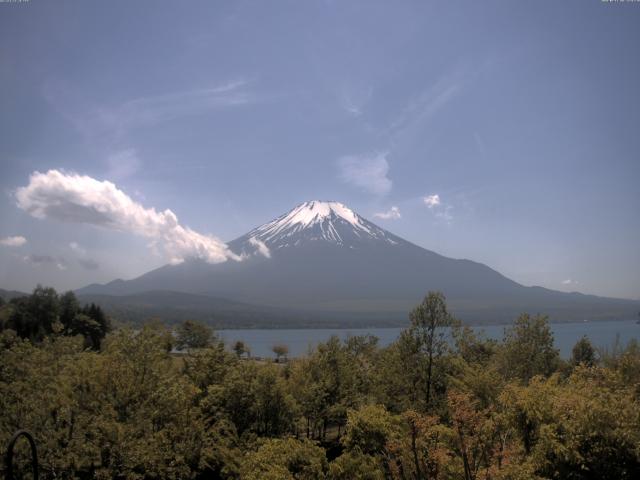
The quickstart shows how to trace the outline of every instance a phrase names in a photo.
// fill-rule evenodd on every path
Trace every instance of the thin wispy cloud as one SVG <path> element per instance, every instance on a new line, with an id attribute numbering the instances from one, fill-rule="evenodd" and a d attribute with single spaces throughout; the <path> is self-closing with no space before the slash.
<path id="1" fill-rule="evenodd" d="M 100 266 L 99 263 L 91 259 L 83 258 L 81 258 L 77 260 L 79 265 L 86 270 L 98 270 Z"/>
<path id="2" fill-rule="evenodd" d="M 44 96 L 52 105 L 80 131 L 90 138 L 114 137 L 118 138 L 130 131 L 138 128 L 152 126 L 179 118 L 201 114 L 214 110 L 242 106 L 254 102 L 257 97 L 247 90 L 248 81 L 237 80 L 206 88 L 178 91 L 160 95 L 139 97 L 116 105 L 93 105 L 80 99 L 73 90 L 55 83 L 47 84 L 44 90 Z"/>
<path id="3" fill-rule="evenodd" d="M 468 68 L 458 68 L 443 76 L 407 102 L 405 106 L 383 131 L 388 138 L 389 150 L 383 155 L 379 154 L 372 158 L 365 156 L 346 156 L 341 158 L 339 162 L 341 169 L 340 179 L 373 193 L 380 194 L 388 193 L 392 186 L 391 180 L 387 178 L 388 166 L 386 158 L 391 150 L 402 149 L 404 145 L 409 144 L 416 134 L 424 128 L 424 123 L 434 117 L 459 94 L 463 87 L 475 73 Z M 343 96 L 343 108 L 353 116 L 361 116 L 362 110 L 346 92 Z M 444 206 L 434 214 L 448 223 L 452 222 L 451 206 Z M 434 196 L 423 199 L 429 208 L 439 206 L 439 196 Z M 369 89 L 366 101 L 369 101 L 373 90 Z"/>
<path id="4" fill-rule="evenodd" d="M 27 243 L 27 239 L 23 236 L 9 236 L 0 239 L 0 246 L 11 247 L 21 247 Z"/>
<path id="5" fill-rule="evenodd" d="M 171 120 L 180 117 L 199 114 L 212 109 L 245 105 L 250 102 L 250 96 L 244 89 L 246 82 L 241 80 L 214 87 L 195 90 L 176 92 L 158 96 L 144 97 L 129 101 L 115 108 L 109 109 L 103 109 L 98 113 L 104 121 L 117 131 L 155 124 Z"/>
<path id="6" fill-rule="evenodd" d="M 384 220 L 396 220 L 401 218 L 401 214 L 399 208 L 396 206 L 392 206 L 388 211 L 382 212 L 374 213 L 374 218 L 378 218 Z"/>
<path id="7" fill-rule="evenodd" d="M 69 245 L 70 248 L 75 252 L 81 255 L 85 255 L 87 251 L 76 242 L 70 242 Z"/>
<path id="8" fill-rule="evenodd" d="M 151 239 L 153 248 L 159 247 L 171 263 L 179 263 L 190 257 L 200 258 L 210 263 L 220 263 L 229 259 L 242 260 L 230 250 L 225 243 L 213 236 L 202 234 L 180 224 L 177 217 L 171 210 L 157 211 L 153 208 L 146 208 L 135 201 L 109 181 L 100 181 L 88 176 L 62 172 L 57 170 L 50 170 L 45 173 L 35 172 L 31 175 L 27 186 L 18 188 L 15 194 L 18 207 L 39 219 L 50 219 L 70 223 L 90 224 L 107 229 L 130 233 Z"/>
<path id="9" fill-rule="evenodd" d="M 486 145 L 482 137 L 479 133 L 475 132 L 474 131 L 473 138 L 475 143 L 478 151 L 480 155 L 482 158 L 486 157 Z"/>
<path id="10" fill-rule="evenodd" d="M 388 130 L 393 142 L 397 143 L 426 121 L 432 118 L 457 96 L 461 89 L 461 85 L 462 81 L 459 74 L 454 75 L 447 75 L 428 87 L 415 97 L 409 101 L 405 107 L 397 117 L 392 121 Z"/>
<path id="11" fill-rule="evenodd" d="M 344 156 L 338 159 L 339 179 L 360 189 L 378 195 L 382 195 L 388 193 L 392 187 L 392 181 L 388 178 L 389 164 L 386 157 L 389 154 L 387 152 L 361 155 L 350 155 Z"/>
<path id="12" fill-rule="evenodd" d="M 346 102 L 344 105 L 344 109 L 351 115 L 355 117 L 358 117 L 362 115 L 362 111 L 361 108 L 352 103 Z"/>
<path id="13" fill-rule="evenodd" d="M 356 117 L 360 117 L 363 113 L 366 106 L 369 102 L 373 94 L 373 90 L 372 86 L 367 88 L 353 89 L 342 89 L 340 96 L 340 103 L 343 109 L 351 116 Z"/>
<path id="14" fill-rule="evenodd" d="M 125 149 L 114 153 L 108 156 L 107 161 L 108 170 L 107 174 L 109 178 L 119 180 L 127 178 L 135 174 L 141 167 L 142 163 L 137 154 L 135 149 Z"/>
<path id="15" fill-rule="evenodd" d="M 562 285 L 569 286 L 574 285 L 574 286 L 579 284 L 579 282 L 570 278 L 562 281 Z"/>
<path id="16" fill-rule="evenodd" d="M 451 205 L 446 205 L 441 209 L 435 212 L 435 216 L 440 219 L 442 220 L 449 225 L 451 224 L 453 220 L 453 216 L 452 212 L 453 208 Z"/>
<path id="17" fill-rule="evenodd" d="M 409 104 L 400 117 L 392 126 L 392 130 L 397 130 L 411 122 L 417 122 L 432 117 L 453 98 L 459 90 L 459 86 L 455 84 L 444 85 L 440 82 L 423 92 L 415 101 Z"/>
<path id="18" fill-rule="evenodd" d="M 478 74 L 487 67 L 487 62 L 476 64 L 462 63 L 445 72 L 436 80 L 426 85 L 421 91 L 407 99 L 404 105 L 392 120 L 385 132 L 389 140 L 392 149 L 408 149 L 413 141 L 424 138 L 429 124 L 434 122 L 437 116 L 441 114 L 463 93 Z"/>

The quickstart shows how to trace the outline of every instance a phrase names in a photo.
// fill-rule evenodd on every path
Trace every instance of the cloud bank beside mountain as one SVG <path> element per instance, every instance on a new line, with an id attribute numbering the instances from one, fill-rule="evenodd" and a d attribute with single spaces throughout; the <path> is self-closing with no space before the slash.
<path id="1" fill-rule="evenodd" d="M 129 233 L 151 239 L 150 247 L 162 251 L 170 263 L 177 264 L 190 257 L 200 258 L 210 263 L 220 263 L 230 259 L 238 261 L 242 258 L 233 253 L 224 242 L 213 236 L 202 234 L 180 224 L 176 215 L 170 210 L 158 211 L 154 208 L 146 208 L 135 201 L 111 182 L 98 180 L 88 176 L 56 170 L 50 170 L 45 173 L 35 172 L 30 176 L 28 185 L 17 189 L 15 196 L 18 207 L 38 219 L 48 219 L 70 223 L 88 224 L 107 229 Z"/>

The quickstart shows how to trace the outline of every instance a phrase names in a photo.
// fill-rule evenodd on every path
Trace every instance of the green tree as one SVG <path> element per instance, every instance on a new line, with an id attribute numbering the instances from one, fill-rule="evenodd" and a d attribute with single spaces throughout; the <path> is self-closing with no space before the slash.
<path id="1" fill-rule="evenodd" d="M 286 361 L 289 350 L 288 346 L 284 344 L 275 344 L 272 348 L 272 350 L 276 356 L 276 362 L 279 363 L 281 357 L 284 357 Z"/>
<path id="2" fill-rule="evenodd" d="M 595 365 L 596 361 L 596 357 L 595 350 L 587 337 L 583 336 L 573 347 L 572 352 L 571 363 L 575 366 L 581 364 L 589 366 Z"/>
<path id="3" fill-rule="evenodd" d="M 237 362 L 236 358 L 225 350 L 225 346 L 223 341 L 216 339 L 209 347 L 191 352 L 183 358 L 183 372 L 199 390 L 205 393 L 209 386 L 222 384 L 229 371 Z"/>
<path id="4" fill-rule="evenodd" d="M 324 401 L 320 410 L 321 432 L 322 440 L 326 439 L 327 430 L 331 424 L 337 425 L 339 429 L 346 423 L 348 409 L 357 407 L 358 401 L 354 371 L 354 365 L 341 342 L 337 336 L 332 336 L 327 342 L 318 344 L 316 352 L 312 357 L 312 372 L 319 384 L 320 394 Z"/>
<path id="5" fill-rule="evenodd" d="M 506 378 L 518 378 L 526 382 L 536 375 L 550 376 L 559 367 L 560 359 L 558 350 L 554 348 L 554 340 L 549 325 L 547 317 L 538 315 L 532 318 L 529 314 L 523 314 L 518 317 L 513 326 L 505 330 L 500 362 L 501 371 Z"/>
<path id="6" fill-rule="evenodd" d="M 448 414 L 451 423 L 450 427 L 442 429 L 448 448 L 454 459 L 450 465 L 450 469 L 466 480 L 472 480 L 495 477 L 499 478 L 508 473 L 503 467 L 511 461 L 521 459 L 513 456 L 514 449 L 513 432 L 507 424 L 495 410 L 495 403 L 484 409 L 472 394 L 451 390 L 447 396 Z"/>
<path id="7" fill-rule="evenodd" d="M 72 327 L 72 323 L 77 314 L 80 313 L 80 306 L 76 296 L 73 291 L 68 291 L 61 295 L 59 300 L 60 304 L 60 314 L 59 319 L 65 331 L 69 331 Z"/>
<path id="8" fill-rule="evenodd" d="M 359 336 L 349 336 L 344 343 L 344 350 L 350 367 L 354 393 L 359 398 L 369 398 L 373 396 L 376 382 L 376 366 L 379 362 L 379 358 L 378 338 L 372 335 L 361 335 Z"/>
<path id="9" fill-rule="evenodd" d="M 378 455 L 384 452 L 386 444 L 395 434 L 398 428 L 396 422 L 383 405 L 367 405 L 357 410 L 349 410 L 347 415 L 348 417 L 344 436 L 342 437 L 341 442 L 347 451 L 353 451 L 358 450 L 364 454 L 373 455 Z"/>
<path id="10" fill-rule="evenodd" d="M 24 341 L 14 341 L 0 351 L 0 441 L 4 445 L 15 430 L 25 428 L 33 432 L 38 442 L 42 478 L 193 478 L 217 458 L 227 458 L 219 445 L 227 445 L 216 429 L 207 429 L 194 400 L 197 391 L 174 367 L 174 363 L 164 346 L 166 332 L 145 328 L 138 332 L 120 331 L 110 337 L 101 353 L 83 350 L 80 338 L 51 337 L 37 345 Z"/>
<path id="11" fill-rule="evenodd" d="M 239 362 L 225 374 L 223 383 L 210 385 L 207 389 L 207 393 L 202 402 L 203 412 L 208 422 L 213 424 L 220 419 L 227 419 L 233 424 L 239 436 L 255 429 L 256 419 L 254 413 L 254 406 L 256 402 L 254 385 L 257 374 L 258 366 L 253 362 Z"/>
<path id="12" fill-rule="evenodd" d="M 438 479 L 461 478 L 458 472 L 448 472 L 447 468 L 451 461 L 451 451 L 447 448 L 446 435 L 449 429 L 440 423 L 437 416 L 422 414 L 413 410 L 408 410 L 402 413 L 403 428 L 400 436 L 389 441 L 387 445 L 387 452 L 389 477 L 395 480 L 406 479 L 424 480 L 429 479 L 440 480 Z"/>
<path id="13" fill-rule="evenodd" d="M 190 320 L 187 320 L 179 324 L 176 330 L 176 348 L 181 350 L 186 349 L 196 349 L 208 347 L 211 343 L 213 338 L 213 334 L 210 328 L 202 323 Z"/>
<path id="14" fill-rule="evenodd" d="M 638 413 L 638 403 L 633 387 L 624 384 L 615 372 L 578 365 L 566 381 L 558 373 L 547 379 L 535 377 L 528 386 L 512 385 L 507 387 L 501 395 L 500 403 L 518 434 L 524 447 L 525 461 L 533 466 L 536 473 L 543 478 L 581 480 L 606 478 L 629 479 L 640 477 L 640 453 L 637 448 L 640 441 L 640 417 Z"/>
<path id="15" fill-rule="evenodd" d="M 255 402 L 252 406 L 251 410 L 255 418 L 254 429 L 258 435 L 268 437 L 279 436 L 292 431 L 295 411 L 295 401 L 288 391 L 285 380 L 282 376 L 280 370 L 270 365 L 266 365 L 259 369 L 253 385 L 255 393 Z"/>
<path id="16" fill-rule="evenodd" d="M 297 403 L 303 418 L 301 428 L 306 431 L 306 438 L 317 438 L 316 432 L 318 429 L 322 418 L 326 410 L 329 399 L 327 398 L 325 389 L 319 380 L 319 373 L 316 360 L 306 357 L 293 360 L 288 366 L 288 380 L 289 388 Z"/>
<path id="17" fill-rule="evenodd" d="M 11 315 L 11 310 L 12 308 L 10 304 L 1 300 L 0 303 L 0 333 L 8 327 L 8 320 Z"/>
<path id="18" fill-rule="evenodd" d="M 101 327 L 99 323 L 88 315 L 82 313 L 78 313 L 73 318 L 67 330 L 67 334 L 72 335 L 82 335 L 85 340 L 85 347 L 97 350 L 100 348 L 100 343 L 104 335 Z"/>
<path id="19" fill-rule="evenodd" d="M 248 454 L 244 460 L 241 470 L 241 480 L 320 480 L 325 479 L 328 466 L 324 450 L 308 440 L 297 440 L 293 438 L 273 439 L 264 441 L 256 451 Z"/>
<path id="20" fill-rule="evenodd" d="M 453 338 L 457 354 L 468 364 L 472 364 L 487 365 L 496 353 L 497 349 L 497 341 L 484 337 L 483 333 L 477 333 L 470 327 L 459 324 L 455 324 L 452 329 Z"/>
<path id="21" fill-rule="evenodd" d="M 104 312 L 100 306 L 93 303 L 89 304 L 91 305 L 86 305 L 82 310 L 83 314 L 87 315 L 95 321 L 96 321 L 99 326 L 102 338 L 111 330 L 111 323 L 109 318 Z"/>
<path id="22" fill-rule="evenodd" d="M 637 339 L 632 338 L 625 347 L 621 346 L 618 338 L 616 338 L 616 344 L 611 352 L 606 349 L 600 350 L 600 356 L 604 365 L 619 375 L 624 385 L 634 388 L 639 399 L 640 397 L 640 344 Z"/>
<path id="23" fill-rule="evenodd" d="M 418 409 L 424 409 L 424 403 L 426 360 L 421 351 L 419 340 L 409 329 L 405 329 L 400 334 L 399 338 L 393 343 L 382 351 L 375 372 L 375 385 L 376 397 L 394 413 L 400 413 L 408 408 Z"/>
<path id="24" fill-rule="evenodd" d="M 364 454 L 358 450 L 354 450 L 342 454 L 329 464 L 329 469 L 328 480 L 385 480 L 385 471 L 380 457 Z"/>
<path id="25" fill-rule="evenodd" d="M 233 349 L 239 359 L 240 358 L 245 354 L 249 355 L 249 351 L 248 348 L 244 342 L 240 340 L 238 340 L 233 344 Z"/>
<path id="26" fill-rule="evenodd" d="M 436 362 L 446 351 L 448 347 L 447 338 L 448 330 L 454 323 L 454 319 L 448 312 L 444 295 L 439 292 L 429 292 L 418 306 L 410 313 L 411 325 L 409 332 L 416 341 L 421 352 L 426 358 L 425 404 L 427 408 L 431 405 L 434 371 L 434 366 Z"/>
<path id="27" fill-rule="evenodd" d="M 99 306 L 93 304 L 80 308 L 76 297 L 73 292 L 67 292 L 60 296 L 60 324 L 63 335 L 82 335 L 85 340 L 85 347 L 95 350 L 99 350 L 102 341 L 110 329 L 110 322 Z"/>
<path id="28" fill-rule="evenodd" d="M 79 382 L 72 390 L 82 401 L 83 409 L 88 412 L 89 431 L 80 437 L 99 454 L 94 458 L 98 459 L 96 475 L 100 478 L 192 478 L 203 468 L 215 449 L 213 432 L 208 432 L 195 400 L 198 390 L 180 372 L 166 348 L 167 336 L 171 334 L 165 329 L 147 326 L 138 332 L 122 330 L 107 338 L 101 354 L 90 354 L 95 361 L 95 371 L 72 375 Z"/>
<path id="29" fill-rule="evenodd" d="M 7 323 L 7 327 L 16 331 L 19 336 L 37 342 L 42 341 L 44 337 L 53 333 L 59 320 L 59 300 L 56 291 L 52 288 L 46 288 L 38 285 L 30 296 L 16 298 L 12 300 L 12 312 Z"/>
<path id="30" fill-rule="evenodd" d="M 291 431 L 293 425 L 295 405 L 293 399 L 287 390 L 286 383 L 279 370 L 273 365 L 263 364 L 259 365 L 254 362 L 239 362 L 230 368 L 222 383 L 209 385 L 206 398 L 202 402 L 204 411 L 210 423 L 222 418 L 226 418 L 234 424 L 239 436 L 253 434 L 268 437 L 278 436 Z"/>

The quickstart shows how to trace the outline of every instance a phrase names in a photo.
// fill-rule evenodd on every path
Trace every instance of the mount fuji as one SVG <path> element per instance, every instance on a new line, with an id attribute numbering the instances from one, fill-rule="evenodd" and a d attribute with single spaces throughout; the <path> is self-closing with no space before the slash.
<path id="1" fill-rule="evenodd" d="M 633 318 L 640 308 L 640 302 L 561 292 L 518 284 L 485 265 L 469 260 L 448 258 L 413 244 L 379 227 L 338 202 L 308 201 L 227 244 L 242 260 L 213 264 L 194 258 L 177 265 L 167 265 L 128 281 L 118 280 L 102 285 L 94 284 L 76 291 L 86 301 L 97 301 L 115 312 L 136 312 L 163 317 L 168 320 L 190 317 L 210 321 L 220 326 L 399 325 L 406 321 L 408 311 L 430 290 L 442 290 L 453 313 L 464 321 L 476 323 L 508 322 L 522 312 L 549 314 L 552 321 L 625 318 Z"/>

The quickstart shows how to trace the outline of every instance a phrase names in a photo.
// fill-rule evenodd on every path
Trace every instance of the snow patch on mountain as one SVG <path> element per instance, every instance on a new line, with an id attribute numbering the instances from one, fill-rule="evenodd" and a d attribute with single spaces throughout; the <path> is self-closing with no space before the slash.
<path id="1" fill-rule="evenodd" d="M 262 233 L 268 237 L 274 236 L 283 231 L 292 228 L 298 231 L 316 224 L 320 224 L 335 217 L 347 222 L 355 228 L 369 233 L 369 229 L 361 222 L 355 213 L 343 204 L 336 202 L 309 201 L 305 202 L 284 215 L 258 228 Z"/>
<path id="2" fill-rule="evenodd" d="M 302 203 L 287 213 L 253 230 L 242 238 L 244 247 L 251 246 L 262 253 L 263 249 L 258 247 L 257 241 L 261 242 L 267 250 L 300 245 L 309 241 L 323 241 L 356 249 L 358 244 L 374 241 L 381 241 L 394 245 L 398 243 L 398 239 L 389 233 L 363 218 L 340 202 L 314 200 Z"/>

